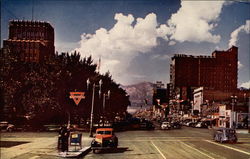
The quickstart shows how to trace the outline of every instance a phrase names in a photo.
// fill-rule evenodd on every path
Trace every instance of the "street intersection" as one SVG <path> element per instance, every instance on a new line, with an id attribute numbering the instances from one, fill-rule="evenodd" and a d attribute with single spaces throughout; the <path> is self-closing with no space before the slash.
<path id="1" fill-rule="evenodd" d="M 165 159 L 169 158 L 184 159 L 208 159 L 206 158 L 215 159 L 221 159 L 225 158 L 232 159 L 236 158 L 239 159 L 246 159 L 250 158 L 250 134 L 238 133 L 238 144 L 223 143 L 223 144 L 212 141 L 213 129 L 202 129 L 186 127 L 181 128 L 183 129 L 165 130 L 137 131 L 131 131 L 117 132 L 116 134 L 119 139 L 119 145 L 117 150 L 101 151 L 95 154 L 91 151 L 81 158 L 89 159 L 94 158 L 100 159 L 98 158 L 131 159 L 147 159 L 154 158 Z M 15 133 L 1 133 L 1 141 L 23 141 L 30 142 L 10 147 L 1 147 L 1 158 L 5 159 L 12 158 L 21 159 L 25 158 L 29 159 L 48 159 L 59 158 L 57 155 L 58 153 L 56 148 L 57 144 L 57 133 L 36 133 L 19 132 Z M 83 146 L 88 146 L 92 139 L 88 137 L 88 133 L 83 133 Z"/>

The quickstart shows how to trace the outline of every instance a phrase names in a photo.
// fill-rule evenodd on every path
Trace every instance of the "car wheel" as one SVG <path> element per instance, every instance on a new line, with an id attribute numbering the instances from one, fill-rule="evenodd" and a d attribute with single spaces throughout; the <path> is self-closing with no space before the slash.
<path id="1" fill-rule="evenodd" d="M 237 138 L 232 142 L 237 143 Z"/>
<path id="2" fill-rule="evenodd" d="M 215 134 L 213 137 L 214 142 L 215 141 L 217 141 L 216 136 Z"/>
<path id="3" fill-rule="evenodd" d="M 12 128 L 8 128 L 7 130 L 8 132 L 12 132 Z"/>
<path id="4" fill-rule="evenodd" d="M 95 154 L 96 152 L 97 151 L 93 149 L 93 153 Z"/>
<path id="5" fill-rule="evenodd" d="M 219 143 L 223 143 L 223 141 L 221 137 L 219 141 L 221 142 Z"/>

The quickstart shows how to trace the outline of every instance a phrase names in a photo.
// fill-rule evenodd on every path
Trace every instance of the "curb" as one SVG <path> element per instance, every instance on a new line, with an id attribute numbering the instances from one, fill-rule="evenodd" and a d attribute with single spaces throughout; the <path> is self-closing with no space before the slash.
<path id="1" fill-rule="evenodd" d="M 250 132 L 247 130 L 236 130 L 236 133 L 247 134 L 249 134 Z"/>
<path id="2" fill-rule="evenodd" d="M 90 153 L 91 147 L 89 146 L 87 147 L 85 147 L 77 151 L 70 151 L 66 153 L 68 154 L 65 154 L 62 152 L 57 155 L 58 157 L 67 158 L 73 158 L 80 157 L 87 154 L 89 151 Z"/>

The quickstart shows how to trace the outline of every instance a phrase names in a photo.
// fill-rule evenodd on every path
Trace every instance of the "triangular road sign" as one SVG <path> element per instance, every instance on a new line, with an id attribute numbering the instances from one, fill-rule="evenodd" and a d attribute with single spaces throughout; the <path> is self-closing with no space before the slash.
<path id="1" fill-rule="evenodd" d="M 85 95 L 84 97 L 85 92 L 70 92 L 70 98 L 74 100 L 75 104 L 78 105 L 80 103 L 81 99 L 85 99 Z"/>

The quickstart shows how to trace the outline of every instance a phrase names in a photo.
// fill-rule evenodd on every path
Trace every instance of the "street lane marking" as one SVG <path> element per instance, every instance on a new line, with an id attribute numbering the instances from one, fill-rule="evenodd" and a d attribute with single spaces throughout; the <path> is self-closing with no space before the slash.
<path id="1" fill-rule="evenodd" d="M 238 149 L 228 146 L 221 144 L 211 141 L 207 140 L 203 140 L 205 141 L 216 145 L 224 147 L 230 149 L 240 152 L 245 154 L 250 155 L 250 153 L 242 150 Z"/>
<path id="2" fill-rule="evenodd" d="M 36 159 L 40 157 L 41 156 L 34 156 L 30 158 L 28 159 Z"/>
<path id="3" fill-rule="evenodd" d="M 148 138 L 203 138 L 201 137 L 145 137 Z M 143 138 L 143 137 L 142 136 L 142 138 Z"/>
<path id="4" fill-rule="evenodd" d="M 166 159 L 166 158 L 163 154 L 153 142 L 151 140 L 152 145 L 154 146 L 164 159 Z"/>
<path id="5" fill-rule="evenodd" d="M 132 140 L 118 140 L 121 141 L 136 141 L 140 142 L 140 141 L 144 142 L 143 141 L 147 142 L 145 141 L 202 141 L 199 139 L 200 140 L 196 139 L 197 140 L 193 139 L 171 139 L 161 140 L 163 139 L 155 140 L 156 139 L 152 140 L 153 139 L 149 140 L 145 139 L 146 140 L 141 139 L 137 140 L 130 139 Z"/>
<path id="6" fill-rule="evenodd" d="M 205 153 L 204 153 L 201 151 L 183 142 L 181 142 L 181 143 L 190 148 L 206 156 L 211 159 L 216 159 L 210 156 Z"/>

